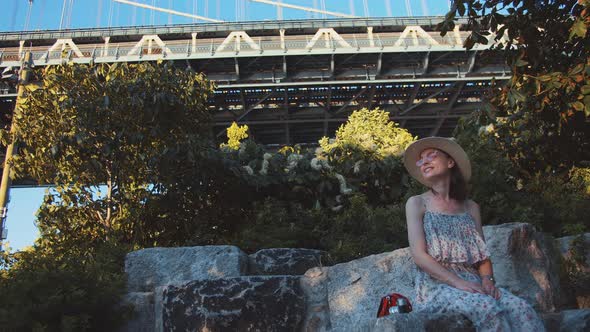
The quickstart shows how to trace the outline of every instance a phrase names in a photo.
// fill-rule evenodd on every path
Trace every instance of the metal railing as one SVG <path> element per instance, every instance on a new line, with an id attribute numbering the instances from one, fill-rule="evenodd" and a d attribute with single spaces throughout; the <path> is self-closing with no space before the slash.
<path id="1" fill-rule="evenodd" d="M 253 37 L 255 46 L 243 41 L 238 44 L 234 41 L 227 42 L 220 48 L 225 39 L 221 38 L 209 39 L 196 39 L 194 45 L 192 39 L 184 40 L 164 41 L 164 48 L 154 43 L 150 47 L 143 45 L 138 46 L 138 42 L 112 43 L 108 44 L 85 44 L 75 45 L 83 56 L 78 56 L 72 47 L 65 46 L 65 50 L 47 51 L 51 48 L 47 46 L 28 47 L 24 49 L 31 52 L 36 65 L 41 65 L 67 59 L 87 61 L 101 59 L 107 61 L 120 60 L 140 60 L 145 57 L 153 56 L 165 58 L 171 56 L 176 59 L 181 58 L 216 57 L 231 57 L 238 54 L 261 55 L 282 53 L 286 54 L 312 52 L 327 53 L 335 52 L 352 53 L 359 51 L 374 52 L 405 52 L 414 49 L 422 49 L 447 51 L 452 50 L 463 51 L 462 44 L 469 32 L 460 32 L 459 39 L 454 33 L 450 33 L 443 37 L 434 32 L 428 34 L 428 39 L 422 36 L 401 38 L 402 33 L 375 33 L 373 39 L 369 39 L 366 34 L 339 34 L 349 46 L 342 42 L 331 38 L 326 41 L 323 37 L 310 44 L 313 36 L 307 35 L 287 36 L 282 44 L 280 36 Z M 0 50 L 0 65 L 10 62 L 12 66 L 21 59 L 23 50 L 15 47 Z M 482 49 L 486 46 L 477 46 Z"/>
<path id="2" fill-rule="evenodd" d="M 0 32 L 0 41 L 11 41 L 94 37 L 117 36 L 131 36 L 153 34 L 189 34 L 195 32 L 230 31 L 265 30 L 326 28 L 359 27 L 404 26 L 415 25 L 425 27 L 433 27 L 444 20 L 444 16 L 426 16 L 424 17 L 398 17 L 339 19 L 316 19 L 273 21 L 230 22 L 218 23 L 204 23 L 173 25 L 94 28 L 88 28 L 61 30 L 28 31 L 14 32 Z M 456 24 L 466 24 L 468 20 L 460 19 Z"/>

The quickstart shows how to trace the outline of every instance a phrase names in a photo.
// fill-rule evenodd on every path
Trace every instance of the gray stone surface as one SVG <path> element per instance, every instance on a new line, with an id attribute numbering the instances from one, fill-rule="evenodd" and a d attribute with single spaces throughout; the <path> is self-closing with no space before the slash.
<path id="1" fill-rule="evenodd" d="M 575 332 L 586 332 L 590 331 L 590 309 L 578 309 L 576 310 L 566 310 L 562 312 L 562 317 L 563 317 L 561 322 L 560 331 Z"/>
<path id="2" fill-rule="evenodd" d="M 590 309 L 576 309 L 572 310 L 565 310 L 561 312 L 551 313 L 547 313 L 540 315 L 542 317 L 547 331 L 574 332 L 585 332 L 590 331 Z"/>
<path id="3" fill-rule="evenodd" d="M 568 236 L 564 237 L 555 239 L 555 241 L 561 253 L 564 258 L 571 258 L 572 241 L 579 236 Z M 586 233 L 581 235 L 584 249 L 585 253 L 585 266 L 582 267 L 587 270 L 585 271 L 590 271 L 590 233 Z"/>
<path id="4" fill-rule="evenodd" d="M 448 332 L 475 332 L 476 330 L 473 324 L 465 316 L 456 314 L 455 315 L 429 314 L 412 312 L 405 314 L 393 314 L 377 319 L 375 325 L 370 331 L 379 332 Z"/>
<path id="5" fill-rule="evenodd" d="M 317 267 L 309 270 L 301 277 L 300 281 L 301 287 L 305 296 L 305 305 L 306 311 L 302 331 L 309 332 L 322 332 L 329 331 L 331 327 L 329 315 L 330 313 L 328 299 L 328 268 L 323 268 Z"/>
<path id="6" fill-rule="evenodd" d="M 311 249 L 289 248 L 274 248 L 270 249 L 263 249 L 253 254 L 249 255 L 249 260 L 248 275 L 303 275 L 309 269 L 315 267 L 322 266 L 323 257 L 328 256 L 325 251 Z"/>
<path id="7" fill-rule="evenodd" d="M 124 326 L 119 331 L 134 332 L 143 332 L 154 331 L 155 323 L 154 296 L 154 292 L 132 292 L 126 294 L 123 299 L 124 304 L 132 305 L 133 309 L 133 315 L 132 319 L 128 320 Z"/>
<path id="8" fill-rule="evenodd" d="M 175 285 L 169 285 L 163 290 L 162 313 L 163 331 L 299 331 L 303 320 L 304 310 L 304 297 L 299 285 L 299 277 L 291 276 L 249 276 L 209 280 L 201 280 Z"/>
<path id="9" fill-rule="evenodd" d="M 402 294 L 408 297 L 413 304 L 415 296 L 414 286 L 415 266 L 408 247 L 391 252 L 369 256 L 346 263 L 333 266 L 329 268 L 328 277 L 330 281 L 327 285 L 331 327 L 336 331 L 342 331 L 351 326 L 362 328 L 370 328 L 376 316 L 379 300 L 384 296 L 393 292 Z"/>
<path id="10" fill-rule="evenodd" d="M 360 330 L 370 330 L 375 322 L 379 301 L 383 296 L 395 292 L 407 296 L 412 303 L 414 299 L 414 283 L 415 267 L 408 248 L 403 248 L 395 251 L 367 257 L 325 268 L 316 268 L 309 271 L 302 278 L 302 287 L 306 295 L 307 315 L 305 320 L 304 331 L 348 331 L 353 327 Z"/>
<path id="11" fill-rule="evenodd" d="M 590 308 L 590 232 L 579 236 L 570 236 L 555 239 L 555 242 L 562 256 L 563 271 L 567 271 L 566 276 L 562 281 L 562 306 L 565 308 Z"/>
<path id="12" fill-rule="evenodd" d="M 546 312 L 555 311 L 558 303 L 560 294 L 558 261 L 559 253 L 554 243 L 553 239 L 542 233 L 536 231 L 532 225 L 524 223 L 508 223 L 506 224 L 483 227 L 485 237 L 493 265 L 497 286 L 505 288 L 514 294 L 527 300 L 535 309 Z"/>
<path id="13" fill-rule="evenodd" d="M 150 248 L 128 253 L 125 262 L 125 269 L 128 279 L 127 286 L 129 292 L 152 292 L 155 287 L 173 283 L 177 283 L 185 281 L 239 276 L 245 274 L 247 266 L 247 255 L 235 246 L 204 246 L 198 247 L 158 248 Z"/>

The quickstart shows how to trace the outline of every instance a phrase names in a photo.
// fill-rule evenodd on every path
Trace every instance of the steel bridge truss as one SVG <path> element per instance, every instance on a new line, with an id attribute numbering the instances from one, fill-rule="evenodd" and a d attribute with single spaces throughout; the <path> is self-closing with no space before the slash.
<path id="1" fill-rule="evenodd" d="M 470 32 L 460 25 L 443 37 L 434 29 L 441 17 L 424 18 L 350 19 L 239 23 L 225 23 L 110 29 L 97 29 L 0 34 L 0 68 L 19 67 L 25 51 L 32 51 L 35 66 L 58 64 L 67 61 L 82 63 L 153 61 L 167 58 L 179 66 L 189 66 L 204 73 L 218 85 L 208 107 L 215 115 L 215 133 L 221 140 L 232 121 L 249 125 L 251 134 L 261 143 L 272 145 L 304 143 L 314 144 L 321 136 L 331 136 L 352 111 L 362 108 L 380 108 L 390 113 L 390 118 L 419 136 L 437 135 L 450 136 L 459 118 L 482 106 L 484 92 L 490 89 L 493 81 L 507 80 L 509 73 L 501 55 L 481 45 L 467 52 L 461 45 Z M 0 108 L 6 113 L 15 95 L 5 87 L 0 92 Z"/>

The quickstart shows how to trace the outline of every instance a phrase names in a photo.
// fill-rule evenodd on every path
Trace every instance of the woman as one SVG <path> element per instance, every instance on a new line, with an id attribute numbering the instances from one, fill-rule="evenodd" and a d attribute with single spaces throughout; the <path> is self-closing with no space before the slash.
<path id="1" fill-rule="evenodd" d="M 458 312 L 468 317 L 476 326 L 478 331 L 545 331 L 544 326 L 538 315 L 526 301 L 495 285 L 492 265 L 484 240 L 480 212 L 478 204 L 467 198 L 467 183 L 471 176 L 471 167 L 467 154 L 454 140 L 440 137 L 428 137 L 412 143 L 407 149 L 404 155 L 404 164 L 410 175 L 429 188 L 427 192 L 411 197 L 406 204 L 407 227 L 411 253 L 418 268 L 416 280 L 416 311 L 435 312 Z"/>

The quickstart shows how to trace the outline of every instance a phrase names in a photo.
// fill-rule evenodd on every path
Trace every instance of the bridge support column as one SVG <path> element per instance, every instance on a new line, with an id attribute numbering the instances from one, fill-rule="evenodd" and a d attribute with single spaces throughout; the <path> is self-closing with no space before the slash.
<path id="1" fill-rule="evenodd" d="M 192 39 L 191 49 L 191 53 L 194 54 L 196 53 L 196 43 L 197 33 L 195 32 L 193 33 L 191 33 Z"/>
<path id="2" fill-rule="evenodd" d="M 108 56 L 108 51 L 109 47 L 110 37 L 104 37 L 104 42 L 105 40 L 103 51 L 101 56 L 104 57 Z"/>
<path id="3" fill-rule="evenodd" d="M 370 47 L 374 47 L 375 45 L 373 35 L 373 27 L 367 27 L 367 33 L 369 41 L 369 45 Z"/>

